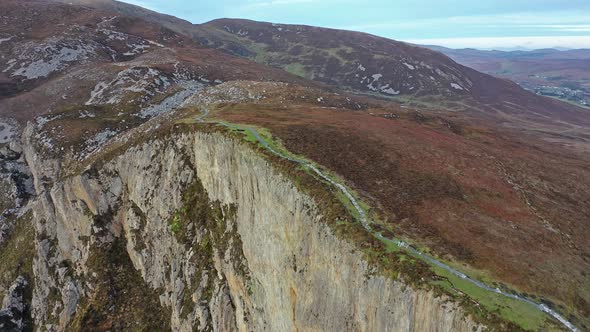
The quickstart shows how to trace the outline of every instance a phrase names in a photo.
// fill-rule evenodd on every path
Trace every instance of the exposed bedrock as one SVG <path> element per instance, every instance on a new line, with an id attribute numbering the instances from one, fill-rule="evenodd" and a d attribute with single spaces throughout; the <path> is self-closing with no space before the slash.
<path id="1" fill-rule="evenodd" d="M 38 244 L 34 263 L 35 283 L 32 310 L 36 325 L 43 330 L 64 330 L 68 328 L 91 327 L 124 328 L 138 326 L 178 330 L 255 331 L 363 330 L 368 331 L 470 331 L 481 329 L 458 305 L 429 291 L 414 288 L 379 275 L 364 259 L 354 245 L 336 236 L 325 222 L 316 202 L 296 188 L 291 180 L 272 165 L 267 159 L 244 143 L 220 133 L 192 132 L 162 137 L 130 147 L 109 161 L 94 165 L 81 174 L 58 180 L 51 163 L 41 162 L 30 148 L 26 151 L 39 197 L 33 210 Z"/>

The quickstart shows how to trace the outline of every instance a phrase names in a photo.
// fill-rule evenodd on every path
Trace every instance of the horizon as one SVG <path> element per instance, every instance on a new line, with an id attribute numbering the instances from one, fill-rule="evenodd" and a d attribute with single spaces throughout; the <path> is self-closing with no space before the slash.
<path id="1" fill-rule="evenodd" d="M 506 0 L 496 0 L 492 3 L 474 3 L 468 0 L 448 0 L 444 1 L 424 0 L 417 4 L 409 0 L 400 0 L 390 3 L 385 0 L 376 0 L 370 9 L 358 1 L 314 0 L 222 0 L 215 3 L 201 3 L 192 7 L 180 0 L 123 0 L 128 3 L 161 13 L 171 15 L 198 24 L 221 18 L 236 18 L 285 24 L 299 24 L 364 32 L 383 37 L 415 44 L 440 46 L 457 49 L 468 48 L 483 50 L 530 50 L 550 48 L 561 49 L 577 49 L 590 48 L 590 2 L 583 0 L 572 0 L 565 4 L 560 0 L 525 0 L 517 2 Z M 338 16 L 324 15 L 336 7 L 340 10 Z"/>

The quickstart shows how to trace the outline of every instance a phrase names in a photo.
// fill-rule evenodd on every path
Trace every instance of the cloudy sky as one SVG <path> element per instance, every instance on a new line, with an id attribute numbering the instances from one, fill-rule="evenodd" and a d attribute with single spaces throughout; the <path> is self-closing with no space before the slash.
<path id="1" fill-rule="evenodd" d="M 590 0 L 374 0 L 370 1 L 346 0 L 228 0 L 199 1 L 173 0 L 124 0 L 131 3 L 198 23 L 222 17 L 243 18 L 280 23 L 304 24 L 362 31 L 394 39 L 423 44 L 434 44 L 457 48 L 470 47 L 487 49 L 560 47 L 567 48 L 590 48 Z"/>

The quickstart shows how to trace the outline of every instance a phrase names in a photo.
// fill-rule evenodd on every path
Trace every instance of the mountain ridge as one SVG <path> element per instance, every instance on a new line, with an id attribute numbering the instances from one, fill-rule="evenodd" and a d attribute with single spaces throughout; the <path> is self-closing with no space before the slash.
<path id="1" fill-rule="evenodd" d="M 262 64 L 273 66 L 300 76 L 352 92 L 385 98 L 434 111 L 441 108 L 462 111 L 473 119 L 542 135 L 548 140 L 553 140 L 563 132 L 568 132 L 568 136 L 563 136 L 559 139 L 567 146 L 577 146 L 578 142 L 572 142 L 567 138 L 573 135 L 584 141 L 583 133 L 590 125 L 590 118 L 584 114 L 587 110 L 526 91 L 511 81 L 481 73 L 468 67 L 458 64 L 442 53 L 434 53 L 426 48 L 364 33 L 303 25 L 278 24 L 239 19 L 219 19 L 200 24 L 192 24 L 179 18 L 176 31 L 182 31 L 191 38 L 208 47 L 216 48 L 230 54 L 250 59 Z M 126 10 L 127 4 L 118 3 L 122 13 L 133 12 L 137 15 L 146 11 L 150 20 L 159 21 L 160 17 L 149 10 L 138 10 L 136 6 L 130 5 L 135 11 Z M 101 0 L 101 4 L 116 3 L 108 0 Z M 244 33 L 255 28 L 256 32 L 250 35 Z M 79 0 L 91 5 L 93 0 Z M 290 26 L 295 33 L 287 32 Z M 354 43 L 346 42 L 352 38 Z M 165 21 L 171 19 L 166 15 Z"/>
<path id="2" fill-rule="evenodd" d="M 564 148 L 565 140 L 583 145 L 583 122 L 575 133 L 573 123 L 561 123 L 555 112 L 535 113 L 534 104 L 548 99 L 523 94 L 511 84 L 457 65 L 445 56 L 363 34 L 275 24 L 248 27 L 231 19 L 194 30 L 219 43 L 217 50 L 157 23 L 107 10 L 51 2 L 13 0 L 0 4 L 5 14 L 0 19 L 0 51 L 1 80 L 16 87 L 0 100 L 2 121 L 0 151 L 1 190 L 0 241 L 22 231 L 14 221 L 32 205 L 31 247 L 34 273 L 28 275 L 35 321 L 62 330 L 69 324 L 78 327 L 130 327 L 136 320 L 122 319 L 128 309 L 138 321 L 149 323 L 149 310 L 156 309 L 153 319 L 182 329 L 236 326 L 306 326 L 308 314 L 317 326 L 355 327 L 352 322 L 469 330 L 482 324 L 500 330 L 564 328 L 541 309 L 495 292 L 494 287 L 554 310 L 582 329 L 589 325 L 588 261 L 589 157 Z M 446 275 L 403 247 L 408 245 L 457 269 L 473 280 L 483 281 L 490 289 L 466 286 L 460 274 Z M 389 83 L 401 76 L 399 84 L 421 82 L 420 75 L 436 69 L 450 77 L 423 87 L 423 95 L 403 94 Z M 238 57 L 222 52 L 229 39 L 246 56 Z M 469 91 L 452 88 L 455 79 L 474 81 Z M 11 272 L 0 279 L 0 296 L 16 277 Z M 401 309 L 393 310 L 378 290 L 385 288 Z M 303 75 L 298 76 L 280 68 L 299 61 Z M 339 255 L 348 243 L 363 257 Z M 379 319 L 368 319 L 363 310 L 379 307 Z M 352 284 L 377 284 L 361 295 Z M 374 267 L 385 273 L 383 280 L 364 272 Z M 460 303 L 462 311 L 441 307 L 439 302 Z M 342 319 L 338 312 L 360 314 L 361 318 Z M 537 115 L 516 122 L 513 113 Z M 329 243 L 319 228 L 335 231 Z M 533 130 L 554 133 L 550 142 Z M 393 98 L 383 91 L 391 88 L 401 94 Z M 341 39 L 353 35 L 359 40 L 342 44 Z M 421 312 L 419 322 L 406 312 Z M 355 85 L 338 87 L 350 77 Z M 138 305 L 144 295 L 150 308 Z M 318 75 L 317 80 L 304 79 L 305 74 Z M 325 325 L 324 314 L 337 325 Z M 396 291 L 398 282 L 406 292 Z"/>
<path id="3" fill-rule="evenodd" d="M 590 49 L 578 49 L 563 51 L 549 49 L 529 51 L 503 52 L 499 51 L 485 51 L 465 49 L 451 49 L 432 46 L 430 48 L 441 51 L 454 59 L 458 62 L 475 69 L 499 77 L 509 79 L 516 82 L 523 87 L 540 95 L 544 95 L 556 98 L 582 106 L 590 106 Z"/>

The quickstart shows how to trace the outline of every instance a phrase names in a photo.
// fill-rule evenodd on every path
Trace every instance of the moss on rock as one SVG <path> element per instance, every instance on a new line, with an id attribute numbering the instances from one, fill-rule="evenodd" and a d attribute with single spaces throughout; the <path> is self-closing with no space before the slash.
<path id="1" fill-rule="evenodd" d="M 112 330 L 141 331 L 170 331 L 170 311 L 160 305 L 157 293 L 146 285 L 139 272 L 135 270 L 126 250 L 124 238 L 116 238 L 112 243 L 99 247 L 93 247 L 87 263 L 89 270 L 89 280 L 93 285 L 93 291 L 79 306 L 74 319 L 67 327 L 67 331 L 89 331 Z"/>

